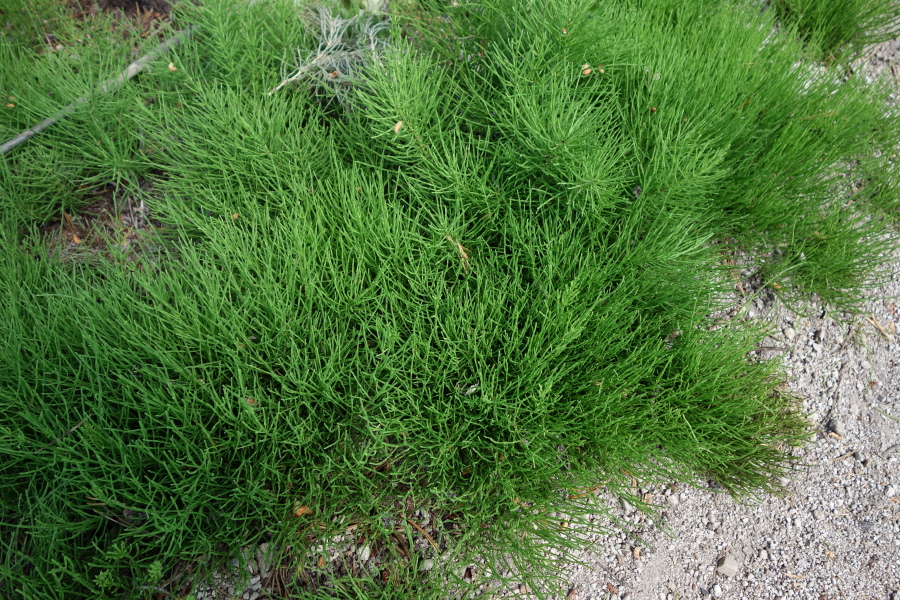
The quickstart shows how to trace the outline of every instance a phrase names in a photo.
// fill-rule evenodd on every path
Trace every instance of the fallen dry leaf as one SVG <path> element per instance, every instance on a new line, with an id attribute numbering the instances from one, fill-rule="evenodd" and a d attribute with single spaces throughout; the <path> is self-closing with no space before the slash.
<path id="1" fill-rule="evenodd" d="M 310 507 L 302 505 L 298 502 L 295 502 L 293 508 L 293 514 L 297 517 L 301 517 L 305 515 L 309 514 L 313 511 Z"/>

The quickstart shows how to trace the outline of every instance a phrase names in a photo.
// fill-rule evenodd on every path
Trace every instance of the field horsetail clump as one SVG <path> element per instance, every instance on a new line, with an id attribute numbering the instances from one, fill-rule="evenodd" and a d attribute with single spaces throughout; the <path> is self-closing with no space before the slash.
<path id="1" fill-rule="evenodd" d="M 797 400 L 785 392 L 780 364 L 752 356 L 766 332 L 742 310 L 757 294 L 778 295 L 789 303 L 812 295 L 850 312 L 897 242 L 896 115 L 887 108 L 887 86 L 860 81 L 850 65 L 858 37 L 816 35 L 815 10 L 798 15 L 791 2 L 632 0 L 394 0 L 379 6 L 305 6 L 286 0 L 177 2 L 171 13 L 74 10 L 65 2 L 0 0 L 5 29 L 0 34 L 0 138 L 8 139 L 86 96 L 56 123 L 0 157 L 0 457 L 0 595 L 9 598 L 200 598 L 223 570 L 255 564 L 268 597 L 441 598 L 509 589 L 524 581 L 538 597 L 559 597 L 556 570 L 585 532 L 621 527 L 610 508 L 621 498 L 655 518 L 653 502 L 637 490 L 670 482 L 715 486 L 742 499 L 775 492 L 809 430 Z M 95 87 L 178 31 L 190 31 L 116 90 Z M 871 18 L 887 36 L 897 20 Z"/>

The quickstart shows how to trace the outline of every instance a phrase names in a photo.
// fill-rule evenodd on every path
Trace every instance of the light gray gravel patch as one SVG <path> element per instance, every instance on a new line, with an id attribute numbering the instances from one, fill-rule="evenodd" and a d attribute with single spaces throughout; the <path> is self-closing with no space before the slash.
<path id="1" fill-rule="evenodd" d="M 625 535 L 592 537 L 590 547 L 578 557 L 588 566 L 572 568 L 570 580 L 582 599 L 674 600 L 684 598 L 785 599 L 794 598 L 819 600 L 900 598 L 900 447 L 900 419 L 900 284 L 900 254 L 895 253 L 890 281 L 870 294 L 875 299 L 864 304 L 861 315 L 833 314 L 816 302 L 808 302 L 794 314 L 778 302 L 764 301 L 763 316 L 775 332 L 763 345 L 784 345 L 790 390 L 802 399 L 814 433 L 806 447 L 795 452 L 802 463 L 790 478 L 780 481 L 786 490 L 782 497 L 769 496 L 742 504 L 723 494 L 699 487 L 670 486 L 665 490 L 648 490 L 658 498 L 668 535 L 647 521 L 640 538 L 646 543 L 638 561 L 622 549 L 632 543 Z"/>

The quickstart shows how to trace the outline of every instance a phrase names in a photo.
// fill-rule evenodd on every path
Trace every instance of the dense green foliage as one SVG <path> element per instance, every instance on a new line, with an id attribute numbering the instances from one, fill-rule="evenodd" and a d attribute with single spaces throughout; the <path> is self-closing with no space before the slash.
<path id="1" fill-rule="evenodd" d="M 821 50 L 823 57 L 832 60 L 846 51 L 852 55 L 861 52 L 866 46 L 894 38 L 900 33 L 900 13 L 895 2 L 891 0 L 775 0 L 771 3 L 781 18 L 798 26 L 805 40 Z"/>
<path id="2" fill-rule="evenodd" d="M 124 89 L 96 100 L 0 162 L 0 338 L 0 560 L 0 591 L 19 598 L 121 597 L 159 581 L 180 560 L 226 560 L 240 548 L 269 538 L 293 561 L 315 563 L 306 551 L 352 523 L 371 541 L 418 535 L 405 519 L 424 506 L 443 519 L 441 542 L 452 556 L 481 554 L 497 565 L 509 551 L 538 591 L 555 564 L 542 545 L 574 545 L 551 513 L 588 527 L 587 513 L 606 510 L 581 491 L 602 485 L 615 495 L 629 495 L 632 484 L 711 479 L 738 496 L 771 491 L 807 427 L 793 400 L 780 390 L 779 364 L 746 358 L 764 333 L 741 320 L 715 324 L 708 315 L 726 306 L 733 283 L 726 260 L 737 248 L 749 254 L 768 285 L 788 297 L 813 293 L 849 307 L 893 240 L 896 201 L 887 162 L 898 128 L 884 109 L 885 89 L 841 79 L 804 58 L 804 42 L 788 24 L 775 32 L 775 13 L 725 1 L 551 1 L 542 6 L 499 0 L 476 5 L 418 2 L 397 8 L 388 46 L 335 98 L 326 78 L 271 93 L 297 50 L 300 62 L 320 49 L 321 33 L 292 2 L 246 4 L 217 1 L 182 8 L 175 21 L 199 26 L 194 37 Z M 5 137 L 57 110 L 130 61 L 130 44 L 36 55 L 33 38 L 5 35 L 0 50 L 15 67 L 1 83 L 23 112 L 3 112 L 0 133 Z M 48 252 L 35 226 L 84 202 L 78 191 L 107 181 L 143 198 L 165 225 L 158 252 L 74 258 Z M 429 579 L 397 552 L 392 579 L 343 579 L 344 595 L 442 596 L 440 568 Z M 850 177 L 869 182 L 851 197 L 838 173 L 853 168 Z M 59 65 L 78 60 L 78 74 Z"/>

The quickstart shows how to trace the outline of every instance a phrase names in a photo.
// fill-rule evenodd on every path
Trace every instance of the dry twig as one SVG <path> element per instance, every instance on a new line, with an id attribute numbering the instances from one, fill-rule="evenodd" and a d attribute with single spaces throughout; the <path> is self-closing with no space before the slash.
<path id="1" fill-rule="evenodd" d="M 156 59 L 170 48 L 180 43 L 192 35 L 194 29 L 189 27 L 162 43 L 153 50 L 132 63 L 117 77 L 103 82 L 97 86 L 99 93 L 104 94 L 116 90 L 125 82 L 131 79 L 144 70 L 147 65 Z M 4 154 L 61 120 L 91 99 L 94 95 L 88 95 L 79 98 L 61 110 L 53 117 L 48 118 L 26 130 L 0 146 L 0 155 Z"/>
<path id="2" fill-rule="evenodd" d="M 345 99 L 340 90 L 340 85 L 353 81 L 355 75 L 371 56 L 382 50 L 387 44 L 386 39 L 378 35 L 390 27 L 388 20 L 376 20 L 374 15 L 362 13 L 349 19 L 333 16 L 329 9 L 321 7 L 308 13 L 307 18 L 311 23 L 319 22 L 319 45 L 316 51 L 303 57 L 298 54 L 296 70 L 285 78 L 267 94 L 271 95 L 289 84 L 305 80 L 321 87 L 332 89 L 338 102 L 343 103 Z"/>

